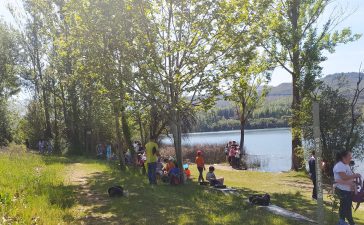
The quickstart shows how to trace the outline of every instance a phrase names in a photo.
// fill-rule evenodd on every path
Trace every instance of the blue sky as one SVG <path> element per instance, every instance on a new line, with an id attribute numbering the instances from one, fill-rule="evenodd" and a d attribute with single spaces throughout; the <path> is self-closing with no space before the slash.
<path id="1" fill-rule="evenodd" d="M 336 48 L 336 52 L 332 54 L 325 54 L 328 58 L 327 62 L 322 63 L 324 75 L 341 72 L 349 72 L 358 71 L 359 67 L 362 61 L 364 65 L 364 35 L 362 38 L 355 42 L 344 45 L 341 45 Z M 336 28 L 339 29 L 346 27 L 350 27 L 354 33 L 364 34 L 364 0 L 334 0 L 328 8 L 326 15 L 323 16 L 323 20 L 327 19 L 332 11 L 336 9 L 343 8 L 348 12 L 352 12 L 353 13 Z M 291 76 L 281 68 L 277 68 L 273 74 L 271 84 L 275 86 L 281 83 L 287 82 L 291 82 Z M 0 17 L 11 23 L 14 22 L 6 8 L 6 4 L 10 3 L 14 5 L 18 4 L 19 0 L 0 0 Z"/>

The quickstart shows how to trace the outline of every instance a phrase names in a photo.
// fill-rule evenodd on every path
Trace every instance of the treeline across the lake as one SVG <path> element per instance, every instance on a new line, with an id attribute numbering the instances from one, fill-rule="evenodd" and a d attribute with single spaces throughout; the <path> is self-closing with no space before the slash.
<path id="1" fill-rule="evenodd" d="M 271 100 L 267 99 L 261 106 L 254 111 L 251 117 L 244 128 L 248 129 L 282 128 L 290 126 L 289 120 L 291 116 L 291 110 L 290 105 L 292 101 L 290 97 L 283 97 L 281 98 Z M 222 131 L 235 130 L 240 130 L 240 122 L 236 107 L 231 103 L 229 104 L 225 104 L 224 107 L 217 107 L 207 112 L 201 112 L 197 114 L 196 120 L 196 124 L 191 131 L 196 132 Z"/>
<path id="2" fill-rule="evenodd" d="M 310 105 L 321 96 L 315 91 L 323 86 L 319 79 L 322 75 L 322 64 L 326 59 L 324 53 L 333 52 L 338 45 L 356 41 L 361 35 L 352 33 L 350 28 L 335 30 L 339 21 L 346 16 L 341 12 L 331 13 L 332 18 L 326 19 L 322 17 L 331 0 L 300 1 L 260 0 L 222 1 L 206 0 L 66 0 L 20 0 L 16 8 L 10 4 L 9 9 L 15 22 L 13 26 L 0 22 L 0 145 L 6 145 L 13 141 L 25 143 L 35 149 L 38 143 L 45 143 L 53 148 L 53 153 L 85 154 L 94 155 L 96 143 L 113 144 L 120 161 L 121 170 L 125 168 L 124 154 L 129 148 L 134 158 L 133 140 L 140 140 L 143 145 L 150 139 L 159 139 L 162 134 L 172 133 L 177 164 L 182 169 L 182 135 L 195 129 L 210 130 L 235 127 L 239 121 L 241 151 L 244 155 L 244 129 L 249 128 L 286 126 L 288 122 L 292 129 L 292 169 L 302 169 L 302 142 L 305 131 L 309 131 Z M 292 78 L 292 100 L 290 109 L 278 102 L 266 104 L 270 89 L 268 85 L 273 70 L 280 65 Z M 349 126 L 345 135 L 346 148 L 355 149 L 360 143 L 354 138 L 362 123 L 354 100 L 353 104 L 339 103 L 350 107 L 343 117 L 348 120 L 343 126 Z M 9 108 L 12 98 L 22 88 L 32 95 L 19 116 L 8 116 L 15 111 Z M 227 109 L 213 110 L 220 97 L 232 103 Z"/>

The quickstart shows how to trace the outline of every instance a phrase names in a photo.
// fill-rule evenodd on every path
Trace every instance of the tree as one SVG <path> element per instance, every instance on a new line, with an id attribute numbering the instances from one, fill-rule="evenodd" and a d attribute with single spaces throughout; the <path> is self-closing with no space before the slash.
<path id="1" fill-rule="evenodd" d="M 245 155 L 244 144 L 245 138 L 245 134 L 244 136 L 246 126 L 254 111 L 256 109 L 263 103 L 268 92 L 269 73 L 267 73 L 268 68 L 265 62 L 259 62 L 255 59 L 252 59 L 252 61 L 237 61 L 233 64 L 230 64 L 229 67 L 228 72 L 226 73 L 228 81 L 232 82 L 227 84 L 230 89 L 231 93 L 226 93 L 225 96 L 226 99 L 235 103 L 236 105 L 236 110 L 239 118 L 240 124 L 240 151 L 242 155 Z"/>
<path id="2" fill-rule="evenodd" d="M 357 100 L 362 96 L 363 88 L 362 81 L 363 77 L 363 73 L 358 73 L 358 80 L 356 89 L 348 93 L 348 91 L 343 92 L 343 88 L 345 87 L 345 80 L 341 79 L 339 87 L 335 89 L 324 84 L 320 86 L 315 96 L 311 99 L 305 99 L 303 106 L 303 110 L 307 110 L 306 117 L 303 116 L 303 136 L 310 147 L 314 146 L 315 139 L 314 141 L 312 126 L 312 115 L 308 112 L 312 104 L 312 100 L 318 100 L 320 107 L 320 125 L 322 149 L 323 154 L 322 155 L 323 159 L 326 163 L 326 170 L 327 174 L 332 175 L 332 167 L 334 166 L 336 158 L 336 153 L 343 150 L 347 150 L 352 151 L 355 157 L 362 158 L 364 150 L 364 144 L 363 140 L 364 134 L 363 118 L 361 108 Z"/>
<path id="3" fill-rule="evenodd" d="M 17 72 L 18 68 L 19 52 L 17 36 L 16 32 L 10 28 L 4 23 L 0 19 L 0 146 L 7 145 L 12 139 L 12 132 L 10 122 L 8 107 L 8 99 L 19 91 L 19 86 L 20 86 Z"/>
<path id="4" fill-rule="evenodd" d="M 264 38 L 260 44 L 271 57 L 292 76 L 293 94 L 291 127 L 292 125 L 292 169 L 297 170 L 301 167 L 303 162 L 299 160 L 298 152 L 302 143 L 302 137 L 300 127 L 300 116 L 302 99 L 316 88 L 315 79 L 321 76 L 321 68 L 320 63 L 327 59 L 323 56 L 323 52 L 334 52 L 335 48 L 338 44 L 357 40 L 361 35 L 352 35 L 351 31 L 348 27 L 340 31 L 332 31 L 341 20 L 342 15 L 337 14 L 329 19 L 319 28 L 319 20 L 331 2 L 330 0 L 316 0 L 312 1 L 302 0 L 291 0 L 289 1 L 272 1 L 269 12 L 263 19 L 261 25 L 261 34 Z"/>
<path id="5" fill-rule="evenodd" d="M 140 9 L 140 33 L 135 41 L 138 47 L 137 52 L 138 58 L 143 60 L 138 61 L 136 71 L 131 89 L 147 99 L 151 107 L 158 107 L 169 121 L 169 127 L 174 139 L 178 167 L 182 169 L 182 149 L 181 145 L 182 133 L 182 126 L 188 115 L 199 107 L 204 108 L 212 105 L 219 81 L 218 76 L 213 71 L 221 53 L 218 47 L 218 38 L 220 34 L 216 17 L 216 13 L 218 5 L 215 1 L 186 0 L 173 1 L 169 0 L 142 2 L 136 7 Z"/>

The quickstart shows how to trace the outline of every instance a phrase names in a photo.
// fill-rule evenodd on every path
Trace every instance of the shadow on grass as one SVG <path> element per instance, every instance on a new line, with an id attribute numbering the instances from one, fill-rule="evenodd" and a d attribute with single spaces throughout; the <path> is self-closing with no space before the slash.
<path id="1" fill-rule="evenodd" d="M 257 224 L 262 225 L 267 224 L 308 224 L 304 222 L 295 221 L 278 216 L 270 213 L 261 208 L 252 206 L 246 201 L 248 195 L 257 193 L 248 189 L 241 189 L 239 195 L 226 195 L 209 190 L 207 187 L 200 186 L 193 182 L 179 186 L 172 186 L 165 184 L 154 186 L 149 185 L 145 176 L 141 175 L 137 169 L 130 168 L 122 172 L 100 172 L 92 174 L 88 179 L 87 185 L 90 190 L 87 199 L 79 199 L 79 204 L 86 209 L 87 216 L 80 218 L 78 222 L 88 224 Z M 312 205 L 301 196 L 288 196 L 278 195 L 272 197 L 278 201 L 290 202 L 289 199 L 294 197 L 293 201 L 288 207 L 299 209 L 298 213 L 302 213 L 302 211 L 312 212 Z M 119 198 L 109 198 L 107 194 L 107 188 L 114 185 L 121 185 L 129 192 L 128 196 Z"/>
<path id="2" fill-rule="evenodd" d="M 44 161 L 46 165 L 59 164 L 71 164 L 78 163 L 87 164 L 91 164 L 100 163 L 101 164 L 106 162 L 106 160 L 102 160 L 85 156 L 64 156 L 46 155 L 40 155 L 42 156 L 42 160 Z"/>

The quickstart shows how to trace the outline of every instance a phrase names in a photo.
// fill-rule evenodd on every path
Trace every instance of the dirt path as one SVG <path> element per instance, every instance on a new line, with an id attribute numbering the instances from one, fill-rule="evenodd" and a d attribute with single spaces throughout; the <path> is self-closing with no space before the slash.
<path id="1" fill-rule="evenodd" d="M 75 193 L 77 197 L 77 203 L 74 209 L 75 220 L 72 224 L 102 225 L 111 224 L 121 224 L 118 219 L 115 215 L 102 209 L 106 209 L 110 207 L 110 200 L 108 196 L 106 191 L 101 193 L 93 188 L 96 178 L 105 177 L 105 171 L 99 171 L 90 168 L 86 165 L 81 163 L 70 164 L 67 168 L 67 172 L 66 183 L 75 187 Z"/>

